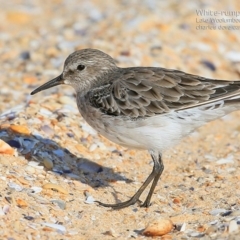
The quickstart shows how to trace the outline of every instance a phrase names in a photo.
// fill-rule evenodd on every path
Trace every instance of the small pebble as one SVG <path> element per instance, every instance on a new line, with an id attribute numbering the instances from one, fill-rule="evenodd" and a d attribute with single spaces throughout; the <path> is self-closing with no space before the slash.
<path id="1" fill-rule="evenodd" d="M 224 217 L 230 215 L 232 212 L 233 211 L 226 211 L 220 214 L 223 218 Z"/>
<path id="2" fill-rule="evenodd" d="M 16 191 L 21 192 L 23 189 L 23 187 L 13 182 L 11 182 L 8 184 L 9 188 L 14 189 Z"/>
<path id="3" fill-rule="evenodd" d="M 34 167 L 38 167 L 39 163 L 39 162 L 34 161 L 30 161 L 29 160 L 28 165 Z"/>
<path id="4" fill-rule="evenodd" d="M 34 167 L 30 166 L 26 166 L 25 169 L 25 171 L 29 173 L 30 174 L 34 174 L 36 171 Z"/>
<path id="5" fill-rule="evenodd" d="M 221 160 L 216 161 L 216 163 L 220 165 L 225 164 L 234 163 L 233 156 L 230 156 L 230 157 L 219 159 Z"/>
<path id="6" fill-rule="evenodd" d="M 43 161 L 43 164 L 46 169 L 51 170 L 53 167 L 53 161 L 51 159 L 47 158 L 46 157 Z"/>
<path id="7" fill-rule="evenodd" d="M 193 232 L 189 234 L 190 237 L 199 238 L 203 237 L 205 234 L 203 233 L 197 232 Z"/>
<path id="8" fill-rule="evenodd" d="M 219 221 L 218 220 L 215 220 L 208 223 L 211 225 L 216 225 Z"/>
<path id="9" fill-rule="evenodd" d="M 95 144 L 92 144 L 89 148 L 90 153 L 91 152 L 97 149 L 98 145 L 94 143 Z"/>
<path id="10" fill-rule="evenodd" d="M 17 133 L 23 134 L 26 135 L 30 135 L 31 131 L 29 129 L 26 125 L 11 125 L 10 128 L 11 130 Z"/>
<path id="11" fill-rule="evenodd" d="M 240 216 L 240 210 L 235 210 L 237 211 L 232 211 L 231 214 L 231 216 Z"/>
<path id="12" fill-rule="evenodd" d="M 29 221 L 35 220 L 34 219 L 34 217 L 25 215 L 24 218 L 25 219 Z"/>
<path id="13" fill-rule="evenodd" d="M 34 193 L 39 193 L 43 190 L 42 189 L 41 187 L 34 186 L 30 188 L 32 189 Z"/>
<path id="14" fill-rule="evenodd" d="M 53 136 L 55 133 L 53 129 L 47 125 L 43 125 L 41 128 L 41 129 L 45 134 L 49 136 Z"/>
<path id="15" fill-rule="evenodd" d="M 233 221 L 230 221 L 229 226 L 229 230 L 228 228 L 229 233 L 238 232 L 239 231 L 239 227 L 236 221 L 235 220 L 231 220 Z"/>
<path id="16" fill-rule="evenodd" d="M 232 51 L 228 51 L 230 52 L 227 52 L 225 56 L 226 56 L 226 59 L 227 57 L 230 61 L 235 62 L 240 62 L 240 52 Z"/>
<path id="17" fill-rule="evenodd" d="M 12 147 L 16 148 L 20 148 L 21 146 L 19 142 L 15 140 L 9 140 L 7 143 Z"/>
<path id="18" fill-rule="evenodd" d="M 6 214 L 9 212 L 10 208 L 10 206 L 8 205 L 4 205 L 2 209 L 2 211 Z"/>
<path id="19" fill-rule="evenodd" d="M 61 186 L 56 184 L 50 183 L 46 183 L 48 184 L 45 184 L 41 187 L 44 189 L 53 189 L 58 191 L 59 192 L 66 194 L 68 194 L 68 191 Z"/>
<path id="20" fill-rule="evenodd" d="M 91 135 L 97 135 L 96 129 L 95 131 L 92 127 L 85 123 L 81 123 L 82 130 L 90 134 Z"/>
<path id="21" fill-rule="evenodd" d="M 14 149 L 9 145 L 7 143 L 0 139 L 0 154 L 2 154 L 13 155 L 14 153 Z"/>
<path id="22" fill-rule="evenodd" d="M 5 215 L 9 212 L 10 208 L 10 206 L 9 205 L 5 205 L 1 208 L 0 206 L 0 216 L 4 216 Z"/>
<path id="23" fill-rule="evenodd" d="M 200 63 L 204 65 L 206 67 L 212 71 L 216 71 L 216 67 L 213 63 L 208 60 L 202 60 Z"/>
<path id="24" fill-rule="evenodd" d="M 58 205 L 60 209 L 61 208 L 62 210 L 66 209 L 66 202 L 62 200 L 56 199 L 54 199 L 50 201 Z"/>
<path id="25" fill-rule="evenodd" d="M 98 173 L 103 171 L 102 165 L 101 167 L 99 164 L 98 164 L 94 162 L 92 162 L 86 159 L 85 161 L 80 163 L 77 165 L 78 169 L 84 172 L 85 173 Z"/>
<path id="26" fill-rule="evenodd" d="M 56 149 L 58 150 L 54 150 L 53 153 L 59 157 L 64 157 L 64 151 L 60 149 Z"/>
<path id="27" fill-rule="evenodd" d="M 22 146 L 28 150 L 31 151 L 34 147 L 36 145 L 37 141 L 33 141 L 33 140 L 25 138 L 21 138 L 19 139 Z"/>
<path id="28" fill-rule="evenodd" d="M 107 149 L 106 145 L 102 142 L 98 142 L 98 144 L 97 144 L 100 149 L 103 150 L 107 150 Z"/>
<path id="29" fill-rule="evenodd" d="M 23 208 L 27 207 L 28 205 L 26 201 L 22 199 L 19 198 L 15 200 L 18 207 Z"/>
<path id="30" fill-rule="evenodd" d="M 151 222 L 150 222 L 143 232 L 143 235 L 148 236 L 161 236 L 166 234 L 170 232 L 173 228 L 173 224 L 171 220 L 169 219 L 157 219 L 159 220 L 155 220 Z"/>
<path id="31" fill-rule="evenodd" d="M 215 226 L 212 226 L 208 227 L 205 233 L 209 235 L 212 233 L 215 233 L 213 232 L 217 231 L 217 227 Z"/>
<path id="32" fill-rule="evenodd" d="M 44 116 L 49 117 L 53 114 L 52 112 L 44 108 L 41 108 L 38 113 Z"/>
<path id="33" fill-rule="evenodd" d="M 63 173 L 66 174 L 72 173 L 72 170 L 68 167 L 64 166 L 63 169 Z"/>
<path id="34" fill-rule="evenodd" d="M 20 58 L 23 60 L 29 60 L 30 58 L 30 52 L 26 51 L 24 51 L 20 53 Z"/>
<path id="35" fill-rule="evenodd" d="M 215 209 L 209 212 L 209 213 L 214 216 L 218 215 L 219 214 L 224 213 L 228 210 L 222 209 Z"/>

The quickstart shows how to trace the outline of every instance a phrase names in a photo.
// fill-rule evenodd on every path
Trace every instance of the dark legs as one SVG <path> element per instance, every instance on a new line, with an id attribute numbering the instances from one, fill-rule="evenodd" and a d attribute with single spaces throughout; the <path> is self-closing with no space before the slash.
<path id="1" fill-rule="evenodd" d="M 153 169 L 151 173 L 140 188 L 139 189 L 133 196 L 132 198 L 127 201 L 116 204 L 107 204 L 96 201 L 98 203 L 102 206 L 107 207 L 111 207 L 114 209 L 119 209 L 127 207 L 136 203 L 139 199 L 139 198 L 148 185 L 153 181 L 149 192 L 146 199 L 142 205 L 140 206 L 143 207 L 147 207 L 150 205 L 150 201 L 153 194 L 154 190 L 161 175 L 163 171 L 164 167 L 161 157 L 161 156 L 158 152 L 152 151 L 150 151 L 154 164 Z"/>

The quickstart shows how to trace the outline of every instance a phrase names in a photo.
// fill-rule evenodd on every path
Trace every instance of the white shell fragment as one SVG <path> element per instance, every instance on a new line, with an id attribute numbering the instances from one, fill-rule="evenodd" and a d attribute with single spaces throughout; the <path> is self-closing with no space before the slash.
<path id="1" fill-rule="evenodd" d="M 95 203 L 95 199 L 91 196 L 87 196 L 86 200 L 84 202 L 88 204 L 94 204 Z"/>
<path id="2" fill-rule="evenodd" d="M 14 183 L 15 182 L 11 182 L 8 184 L 9 188 L 14 189 L 16 191 L 21 192 L 23 189 L 23 187 L 18 184 Z"/>
<path id="3" fill-rule="evenodd" d="M 66 232 L 66 229 L 63 225 L 50 223 L 40 223 L 43 225 L 48 227 L 53 228 L 62 232 Z"/>

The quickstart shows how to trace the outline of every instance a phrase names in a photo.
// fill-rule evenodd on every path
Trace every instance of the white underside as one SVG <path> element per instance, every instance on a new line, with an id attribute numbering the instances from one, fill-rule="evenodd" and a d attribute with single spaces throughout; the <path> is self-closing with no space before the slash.
<path id="1" fill-rule="evenodd" d="M 116 117 L 104 115 L 94 108 L 86 104 L 86 102 L 82 103 L 78 102 L 78 106 L 82 115 L 91 126 L 101 134 L 115 143 L 131 148 L 154 150 L 162 153 L 163 151 L 176 144 L 184 137 L 191 133 L 197 128 L 208 122 L 223 116 L 240 108 L 240 104 L 236 106 L 224 106 L 224 101 L 219 101 L 215 103 L 211 103 L 210 105 L 203 106 L 177 112 L 173 111 L 169 113 L 155 116 L 140 120 L 133 121 L 129 119 L 123 118 L 118 116 Z"/>

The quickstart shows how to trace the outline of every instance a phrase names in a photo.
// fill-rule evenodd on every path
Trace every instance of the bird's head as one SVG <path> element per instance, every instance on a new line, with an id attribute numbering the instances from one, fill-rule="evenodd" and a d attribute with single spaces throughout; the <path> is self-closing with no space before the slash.
<path id="1" fill-rule="evenodd" d="M 84 95 L 88 91 L 95 86 L 99 86 L 104 83 L 105 76 L 117 68 L 114 59 L 105 53 L 95 49 L 84 49 L 75 52 L 69 55 L 64 64 L 64 68 L 62 74 L 55 78 L 42 85 L 33 91 L 31 95 L 44 90 L 61 84 L 65 84 L 70 85 L 75 88 L 77 92 Z"/>

